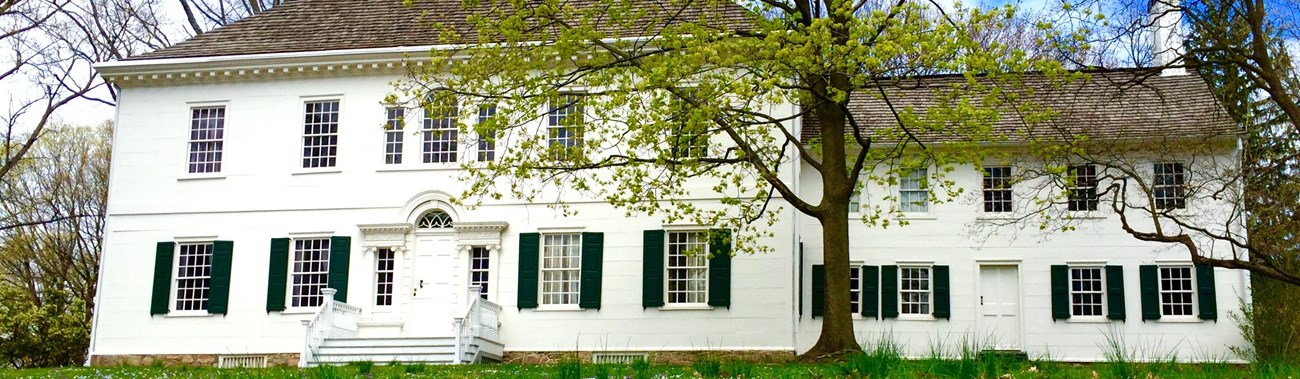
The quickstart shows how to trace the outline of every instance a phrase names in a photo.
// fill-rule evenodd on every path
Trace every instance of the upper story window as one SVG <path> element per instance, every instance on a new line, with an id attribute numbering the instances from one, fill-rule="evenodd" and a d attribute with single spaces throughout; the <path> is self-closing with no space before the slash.
<path id="1" fill-rule="evenodd" d="M 1067 189 L 1068 195 L 1068 210 L 1073 211 L 1096 211 L 1099 201 L 1097 189 L 1098 184 L 1097 169 L 1095 165 L 1076 165 L 1068 167 L 1068 172 L 1071 182 Z"/>
<path id="2" fill-rule="evenodd" d="M 667 274 L 667 304 L 706 304 L 708 300 L 708 260 L 709 248 L 707 231 L 666 232 L 667 244 L 666 266 Z"/>
<path id="3" fill-rule="evenodd" d="M 1153 201 L 1154 199 L 1156 209 L 1183 209 L 1186 207 L 1185 180 L 1184 164 L 1175 162 L 1171 163 L 1154 163 Z"/>
<path id="4" fill-rule="evenodd" d="M 584 107 L 584 94 L 561 94 L 553 99 L 548 106 L 548 145 L 552 158 L 559 160 L 568 160 L 574 158 L 581 153 L 583 130 L 585 122 Z"/>
<path id="5" fill-rule="evenodd" d="M 561 234 L 542 234 L 542 253 L 540 265 L 541 281 L 541 305 L 578 305 L 580 298 L 580 275 L 582 254 L 580 233 L 565 233 Z"/>
<path id="6" fill-rule="evenodd" d="M 422 229 L 434 229 L 451 228 L 452 226 L 453 220 L 447 212 L 441 210 L 435 209 L 429 211 L 422 215 L 417 224 L 417 228 Z"/>
<path id="7" fill-rule="evenodd" d="M 422 133 L 423 139 L 422 151 L 423 163 L 448 163 L 457 161 L 457 120 L 459 116 L 459 109 L 455 98 L 450 96 L 433 96 L 425 107 L 425 115 Z"/>
<path id="8" fill-rule="evenodd" d="M 385 134 L 385 150 L 384 154 L 385 164 L 402 164 L 405 117 L 405 109 L 398 107 L 390 107 L 386 109 Z"/>
<path id="9" fill-rule="evenodd" d="M 315 238 L 311 239 L 295 239 L 291 259 L 291 271 L 290 282 L 291 290 L 289 297 L 291 307 L 314 307 L 322 305 L 325 300 L 322 291 L 328 284 L 331 240 L 327 238 Z"/>
<path id="10" fill-rule="evenodd" d="M 691 122 L 689 112 L 691 106 L 686 100 L 674 95 L 670 99 L 674 121 L 676 125 L 675 133 L 671 138 L 673 158 L 699 158 L 707 155 L 708 143 L 708 138 L 703 125 L 696 124 Z M 682 91 L 684 96 L 693 97 L 696 92 L 692 89 L 686 89 Z"/>
<path id="11" fill-rule="evenodd" d="M 202 243 L 184 243 L 178 245 L 178 252 L 175 265 L 176 269 L 175 281 L 174 306 L 174 311 L 204 311 L 208 309 L 209 293 L 211 286 L 211 276 L 213 252 L 213 245 L 210 241 Z"/>
<path id="12" fill-rule="evenodd" d="M 478 137 L 477 148 L 477 160 L 481 162 L 492 161 L 495 159 L 496 148 L 495 143 L 496 136 L 490 132 L 488 135 L 481 135 L 485 132 L 481 131 Z M 495 115 L 497 108 L 495 104 L 481 104 L 478 109 L 478 115 L 477 120 L 480 125 L 488 121 Z"/>
<path id="13" fill-rule="evenodd" d="M 223 149 L 225 106 L 216 106 L 214 107 L 197 107 L 191 109 L 191 124 L 189 140 L 188 173 L 216 173 L 221 172 Z"/>
<path id="14" fill-rule="evenodd" d="M 931 267 L 900 267 L 899 284 L 900 304 L 900 314 L 907 315 L 926 315 L 931 314 L 932 297 L 931 292 Z"/>
<path id="15" fill-rule="evenodd" d="M 905 171 L 903 176 L 900 179 L 899 189 L 900 207 L 903 213 L 928 213 L 929 197 L 926 168 L 919 168 Z"/>
<path id="16" fill-rule="evenodd" d="M 1012 193 L 1011 189 L 1012 179 L 1011 166 L 985 166 L 982 183 L 983 199 L 983 208 L 984 212 L 996 213 L 1012 211 Z"/>
<path id="17" fill-rule="evenodd" d="M 303 154 L 303 168 L 336 167 L 339 119 L 339 108 L 340 102 L 336 100 L 327 100 L 325 101 L 305 101 L 304 121 Z"/>

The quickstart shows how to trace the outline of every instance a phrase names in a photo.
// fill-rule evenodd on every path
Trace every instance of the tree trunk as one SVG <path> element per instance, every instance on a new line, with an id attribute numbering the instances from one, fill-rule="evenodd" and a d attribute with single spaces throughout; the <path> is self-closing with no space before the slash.
<path id="1" fill-rule="evenodd" d="M 860 351 L 861 347 L 856 340 L 853 330 L 849 288 L 849 269 L 847 198 L 842 202 L 832 202 L 832 208 L 844 209 L 843 217 L 827 216 L 821 220 L 823 239 L 823 256 L 825 272 L 825 297 L 821 331 L 817 343 L 808 351 L 803 354 L 801 359 L 807 361 L 835 359 L 845 354 Z"/>

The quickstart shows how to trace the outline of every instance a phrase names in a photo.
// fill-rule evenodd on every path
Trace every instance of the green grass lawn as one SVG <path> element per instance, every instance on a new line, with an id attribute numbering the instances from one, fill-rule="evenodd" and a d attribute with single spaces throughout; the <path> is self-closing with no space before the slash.
<path id="1" fill-rule="evenodd" d="M 292 368 L 241 369 L 130 367 L 32 369 L 26 370 L 0 370 L 0 378 L 286 378 L 311 379 L 356 378 L 545 378 L 549 379 L 610 378 L 642 379 L 659 378 L 1006 378 L 1133 378 L 1145 379 L 1168 378 L 1259 378 L 1300 379 L 1300 366 L 1270 365 L 1194 364 L 1163 363 L 1147 364 L 1120 363 L 1072 364 L 994 358 L 901 360 L 894 356 L 877 356 L 862 354 L 838 363 L 812 364 L 757 364 L 737 362 L 702 361 L 689 366 L 637 364 L 631 365 L 598 365 L 569 363 L 553 365 L 523 365 L 505 364 L 445 366 L 423 365 L 374 366 L 369 364 L 321 367 L 303 370 Z"/>

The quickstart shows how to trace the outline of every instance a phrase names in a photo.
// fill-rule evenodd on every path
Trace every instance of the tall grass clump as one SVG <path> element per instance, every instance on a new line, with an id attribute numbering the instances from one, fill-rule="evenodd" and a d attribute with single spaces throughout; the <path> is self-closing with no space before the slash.
<path id="1" fill-rule="evenodd" d="M 898 369 L 903 362 L 901 345 L 888 336 L 882 336 L 868 345 L 870 346 L 862 352 L 847 356 L 845 360 L 840 366 L 842 372 L 845 376 L 855 378 L 887 378 L 891 372 Z"/>
<path id="2" fill-rule="evenodd" d="M 648 379 L 653 378 L 652 365 L 647 359 L 637 359 L 631 363 L 632 373 L 632 379 Z"/>
<path id="3" fill-rule="evenodd" d="M 705 355 L 699 356 L 692 364 L 692 369 L 700 376 L 708 378 L 717 378 L 721 377 L 721 362 L 715 357 L 706 353 Z"/>

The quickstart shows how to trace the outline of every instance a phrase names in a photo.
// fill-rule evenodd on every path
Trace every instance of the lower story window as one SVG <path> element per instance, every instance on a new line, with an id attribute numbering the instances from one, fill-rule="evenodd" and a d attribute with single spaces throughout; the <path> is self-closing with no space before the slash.
<path id="1" fill-rule="evenodd" d="M 174 311 L 200 311 L 208 309 L 209 292 L 211 276 L 212 251 L 213 243 L 188 243 L 179 245 L 176 264 L 175 306 Z"/>
<path id="2" fill-rule="evenodd" d="M 320 238 L 318 239 L 305 239 L 295 240 L 291 265 L 291 286 L 290 301 L 291 307 L 313 307 L 322 305 L 324 300 L 320 291 L 326 287 L 328 280 L 330 244 L 330 238 Z"/>
<path id="3" fill-rule="evenodd" d="M 376 256 L 376 287 L 375 306 L 390 306 L 393 302 L 393 291 L 395 267 L 395 256 L 393 250 L 386 248 L 377 249 Z"/>
<path id="4" fill-rule="evenodd" d="M 474 247 L 471 249 L 470 286 L 480 286 L 480 295 L 483 299 L 487 299 L 488 295 L 490 258 L 488 249 L 481 247 Z"/>
<path id="5" fill-rule="evenodd" d="M 849 280 L 850 290 L 850 309 L 853 314 L 857 314 L 861 313 L 862 307 L 862 271 L 861 264 L 856 263 L 852 264 L 851 263 Z"/>
<path id="6" fill-rule="evenodd" d="M 666 256 L 667 282 L 667 304 L 707 304 L 708 253 L 707 232 L 703 231 L 691 231 L 689 232 L 667 232 L 667 252 Z"/>
<path id="7" fill-rule="evenodd" d="M 1071 316 L 1103 316 L 1103 290 L 1102 267 L 1071 267 L 1070 272 L 1070 284 Z"/>
<path id="8" fill-rule="evenodd" d="M 568 233 L 566 234 L 549 234 L 543 235 L 543 248 L 541 260 L 541 292 L 542 304 L 549 305 L 578 305 L 580 294 L 581 233 Z"/>
<path id="9" fill-rule="evenodd" d="M 900 314 L 912 314 L 916 315 L 931 314 L 931 267 L 900 267 L 900 283 L 899 287 L 900 293 Z"/>
<path id="10" fill-rule="evenodd" d="M 1161 308 L 1162 316 L 1194 316 L 1194 291 L 1192 275 L 1192 267 L 1183 266 L 1181 267 L 1160 267 L 1159 271 Z"/>

